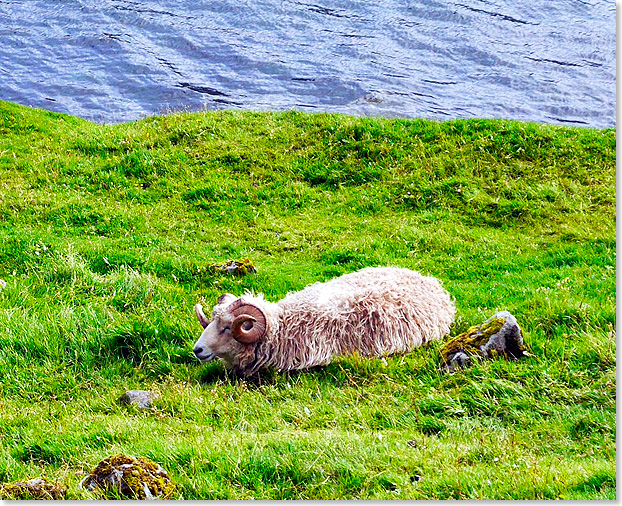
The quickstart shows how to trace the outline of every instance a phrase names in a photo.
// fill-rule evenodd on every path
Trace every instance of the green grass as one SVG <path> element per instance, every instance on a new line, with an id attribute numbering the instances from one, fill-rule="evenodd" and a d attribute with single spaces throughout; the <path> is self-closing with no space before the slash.
<path id="1" fill-rule="evenodd" d="M 616 497 L 615 129 L 594 130 L 495 120 L 426 121 L 355 118 L 339 115 L 224 111 L 154 117 L 127 124 L 103 126 L 66 116 L 0 102 L 0 277 L 8 284 L 0 293 L 0 483 L 43 476 L 67 484 L 69 499 L 89 499 L 77 483 L 103 458 L 120 452 L 150 458 L 164 466 L 178 486 L 177 499 L 612 499 Z M 506 308 L 522 325 L 531 357 L 518 362 L 489 361 L 449 375 L 439 372 L 439 342 L 407 355 L 373 359 L 343 357 L 327 367 L 289 374 L 265 373 L 258 382 L 246 382 L 227 374 L 219 363 L 199 364 L 190 351 L 201 330 L 192 308 L 199 301 L 211 307 L 220 293 L 255 290 L 274 300 L 304 286 L 370 265 L 397 265 L 438 277 L 455 298 L 458 314 L 452 336 Z M 209 271 L 210 264 L 245 257 L 258 266 L 258 274 L 234 278 Z M 118 396 L 131 388 L 157 391 L 162 396 L 146 411 L 120 406 Z"/>

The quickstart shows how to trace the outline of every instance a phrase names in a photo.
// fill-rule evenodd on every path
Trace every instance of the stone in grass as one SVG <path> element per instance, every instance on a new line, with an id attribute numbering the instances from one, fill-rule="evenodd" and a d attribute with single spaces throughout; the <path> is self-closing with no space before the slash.
<path id="1" fill-rule="evenodd" d="M 84 478 L 80 484 L 82 488 L 90 492 L 98 489 L 107 494 L 121 496 L 135 500 L 156 499 L 166 499 L 171 497 L 175 488 L 167 473 L 161 466 L 146 458 L 139 458 L 119 454 L 102 460 L 89 475 Z"/>
<path id="2" fill-rule="evenodd" d="M 468 366 L 472 358 L 491 358 L 504 357 L 508 359 L 518 359 L 529 355 L 525 350 L 522 331 L 514 316 L 507 311 L 500 311 L 481 324 L 471 327 L 465 332 L 448 341 L 441 350 L 442 364 L 442 369 L 452 371 L 457 367 Z"/>
<path id="3" fill-rule="evenodd" d="M 0 484 L 0 498 L 12 500 L 64 500 L 68 489 L 64 485 L 49 481 L 44 478 L 35 478 L 28 481 L 21 481 L 5 484 Z"/>
<path id="4" fill-rule="evenodd" d="M 225 273 L 239 275 L 244 275 L 257 272 L 257 268 L 253 264 L 247 257 L 239 260 L 233 260 L 222 263 L 211 264 L 209 268 L 212 273 Z"/>
<path id="5" fill-rule="evenodd" d="M 138 408 L 143 409 L 149 408 L 152 401 L 158 397 L 158 395 L 152 392 L 141 390 L 129 390 L 124 393 L 118 400 L 122 404 L 128 405 L 135 404 Z"/>

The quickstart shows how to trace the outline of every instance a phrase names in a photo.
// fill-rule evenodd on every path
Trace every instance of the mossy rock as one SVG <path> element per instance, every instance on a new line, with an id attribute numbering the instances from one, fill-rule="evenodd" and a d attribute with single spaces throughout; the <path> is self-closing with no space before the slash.
<path id="1" fill-rule="evenodd" d="M 238 275 L 246 275 L 252 273 L 256 273 L 257 269 L 249 258 L 244 258 L 239 260 L 233 260 L 222 263 L 217 263 L 209 265 L 209 269 L 213 274 L 224 273 Z"/>
<path id="2" fill-rule="evenodd" d="M 171 497 L 175 488 L 167 473 L 161 466 L 146 458 L 137 458 L 121 454 L 103 459 L 95 468 L 81 483 L 82 488 L 88 491 L 99 489 L 108 494 L 118 495 L 132 499 L 166 499 Z"/>
<path id="3" fill-rule="evenodd" d="M 525 349 L 522 330 L 513 315 L 507 311 L 502 311 L 497 313 L 483 323 L 471 327 L 465 332 L 448 341 L 441 349 L 442 368 L 446 370 L 453 370 L 457 367 L 463 367 L 469 364 L 472 358 L 495 358 L 518 359 L 528 355 Z"/>
<path id="4" fill-rule="evenodd" d="M 64 485 L 49 481 L 43 478 L 36 478 L 28 481 L 20 481 L 8 484 L 0 484 L 0 499 L 17 500 L 64 500 L 68 489 Z"/>

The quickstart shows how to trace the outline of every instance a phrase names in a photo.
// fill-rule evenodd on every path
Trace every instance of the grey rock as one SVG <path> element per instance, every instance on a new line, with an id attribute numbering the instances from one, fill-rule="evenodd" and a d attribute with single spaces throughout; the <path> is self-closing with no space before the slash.
<path id="1" fill-rule="evenodd" d="M 525 350 L 522 330 L 513 315 L 507 311 L 500 311 L 481 324 L 471 327 L 465 332 L 449 340 L 441 350 L 442 368 L 449 371 L 469 365 L 472 359 L 477 358 L 481 359 L 502 357 L 511 360 L 522 358 L 529 355 Z"/>
<path id="2" fill-rule="evenodd" d="M 522 330 L 515 318 L 509 311 L 500 311 L 484 322 L 484 326 L 494 319 L 505 319 L 505 322 L 499 331 L 492 335 L 487 342 L 480 346 L 480 350 L 483 356 L 488 357 L 492 355 L 493 350 L 502 355 L 506 355 L 510 358 L 520 358 L 525 355 L 523 336 Z"/>
<path id="3" fill-rule="evenodd" d="M 460 350 L 449 356 L 449 366 L 452 370 L 458 367 L 465 367 L 469 365 L 471 358 L 464 350 Z"/>
<path id="4" fill-rule="evenodd" d="M 136 404 L 138 408 L 145 409 L 151 407 L 151 402 L 159 397 L 158 395 L 154 393 L 149 391 L 139 390 L 131 390 L 126 392 L 119 398 L 118 402 L 125 405 Z"/>

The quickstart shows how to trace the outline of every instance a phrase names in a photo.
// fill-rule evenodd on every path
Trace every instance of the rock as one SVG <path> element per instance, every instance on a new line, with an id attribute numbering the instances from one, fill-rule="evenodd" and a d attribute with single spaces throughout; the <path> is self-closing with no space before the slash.
<path id="1" fill-rule="evenodd" d="M 138 408 L 143 409 L 149 408 L 152 401 L 159 397 L 158 395 L 152 392 L 141 390 L 131 390 L 126 392 L 117 400 L 122 404 L 128 405 L 132 404 L 136 404 Z"/>
<path id="2" fill-rule="evenodd" d="M 257 273 L 257 268 L 253 264 L 248 258 L 244 258 L 239 260 L 232 260 L 227 262 L 215 264 L 211 264 L 209 268 L 212 273 L 225 273 L 237 275 L 245 275 L 251 273 Z"/>
<path id="3" fill-rule="evenodd" d="M 175 488 L 167 473 L 161 466 L 146 458 L 138 458 L 121 454 L 109 457 L 101 461 L 90 474 L 85 477 L 80 484 L 82 488 L 90 492 L 98 489 L 104 492 L 116 494 L 133 499 L 166 499 L 171 497 Z"/>
<path id="4" fill-rule="evenodd" d="M 383 102 L 382 98 L 374 94 L 370 93 L 368 93 L 363 97 L 365 102 L 378 104 Z"/>
<path id="5" fill-rule="evenodd" d="M 472 358 L 494 358 L 503 357 L 511 360 L 521 358 L 529 354 L 525 351 L 522 331 L 514 316 L 507 311 L 500 311 L 481 324 L 471 327 L 465 332 L 448 341 L 441 350 L 442 362 L 442 369 L 453 371 L 457 367 L 463 367 L 469 364 Z"/>
<path id="6" fill-rule="evenodd" d="M 31 499 L 40 500 L 61 500 L 65 499 L 67 490 L 64 485 L 49 481 L 43 478 L 35 478 L 28 481 L 20 481 L 8 484 L 0 484 L 0 498 L 19 500 L 27 500 Z"/>

